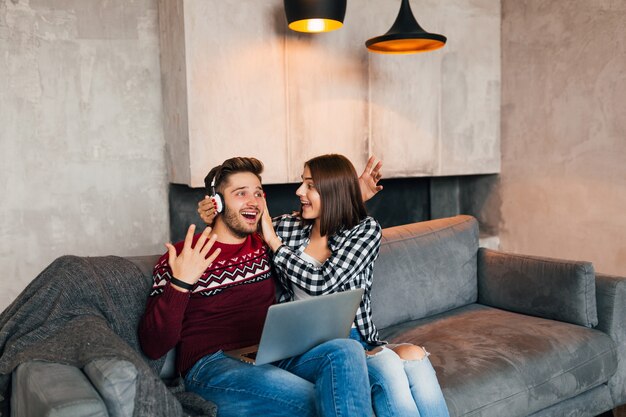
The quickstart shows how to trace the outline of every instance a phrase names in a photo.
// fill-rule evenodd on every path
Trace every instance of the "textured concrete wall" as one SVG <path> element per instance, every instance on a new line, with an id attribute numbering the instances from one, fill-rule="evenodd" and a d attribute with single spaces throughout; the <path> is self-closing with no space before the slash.
<path id="1" fill-rule="evenodd" d="M 96 255 L 119 254 L 140 254 L 160 252 L 168 234 L 167 193 L 163 136 L 156 1 L 152 0 L 1 0 L 0 5 L 0 269 L 0 310 L 7 306 L 41 269 L 61 254 Z"/>
<path id="2" fill-rule="evenodd" d="M 574 0 L 564 1 L 542 0 L 503 0 L 502 45 L 502 163 L 500 191 L 502 222 L 500 228 L 501 248 L 510 251 L 593 261 L 597 270 L 609 273 L 626 274 L 626 4 L 621 0 Z"/>

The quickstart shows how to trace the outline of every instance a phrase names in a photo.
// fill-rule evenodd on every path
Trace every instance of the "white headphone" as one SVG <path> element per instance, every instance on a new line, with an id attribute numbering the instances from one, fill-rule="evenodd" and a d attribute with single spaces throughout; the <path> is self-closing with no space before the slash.
<path id="1" fill-rule="evenodd" d="M 216 207 L 216 212 L 219 213 L 223 212 L 224 206 L 224 200 L 222 195 L 218 192 L 216 192 L 215 186 L 216 176 L 217 178 L 217 173 L 216 173 L 211 182 L 211 188 L 210 193 L 211 191 L 211 197 L 214 199 Z"/>

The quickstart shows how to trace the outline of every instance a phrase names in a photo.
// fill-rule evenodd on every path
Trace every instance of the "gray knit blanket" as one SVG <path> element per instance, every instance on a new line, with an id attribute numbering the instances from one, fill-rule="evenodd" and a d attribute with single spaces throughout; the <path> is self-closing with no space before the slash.
<path id="1" fill-rule="evenodd" d="M 138 371 L 134 413 L 135 417 L 215 416 L 215 407 L 194 394 L 185 393 L 181 378 L 168 388 L 158 375 L 165 359 L 150 360 L 141 353 L 137 332 L 137 327 L 144 310 L 146 301 L 152 282 L 142 275 L 138 267 L 128 260 L 114 256 L 85 258 L 73 256 L 64 256 L 57 259 L 32 281 L 18 297 L 0 316 L 0 416 L 10 416 L 10 391 L 11 373 L 19 364 L 32 360 L 40 360 L 67 364 L 81 368 L 92 360 L 100 358 L 119 358 L 133 363 Z"/>

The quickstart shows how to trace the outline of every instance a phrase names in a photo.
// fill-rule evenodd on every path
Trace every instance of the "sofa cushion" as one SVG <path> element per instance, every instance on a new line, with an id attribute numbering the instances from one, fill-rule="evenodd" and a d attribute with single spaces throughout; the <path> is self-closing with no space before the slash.
<path id="1" fill-rule="evenodd" d="M 372 311 L 374 324 L 381 328 L 408 320 L 415 320 L 475 302 L 477 298 L 477 272 L 478 226 L 476 219 L 470 216 L 457 216 L 451 218 L 441 219 L 388 228 L 383 230 L 383 236 L 379 257 L 375 263 L 372 293 Z"/>
<path id="2" fill-rule="evenodd" d="M 609 336 L 600 331 L 580 326 L 515 313 L 477 304 L 473 304 L 430 318 L 402 324 L 381 331 L 382 336 L 393 342 L 410 342 L 424 346 L 431 354 L 430 359 L 436 369 L 451 415 L 458 416 L 525 416 L 577 395 L 606 382 L 615 372 L 617 365 L 616 345 Z"/>
<path id="3" fill-rule="evenodd" d="M 81 370 L 73 366 L 47 362 L 32 361 L 21 364 L 13 373 L 12 380 L 11 417 L 31 417 L 35 416 L 50 417 L 107 417 L 108 413 L 105 405 L 94 388 Z"/>
<path id="4" fill-rule="evenodd" d="M 572 261 L 507 253 L 481 248 L 478 257 L 478 287 L 479 303 L 516 312 L 592 327 L 598 324 L 596 301 L 594 268 L 590 262 Z"/>
<path id="5" fill-rule="evenodd" d="M 106 404 L 110 417 L 132 417 L 133 413 L 136 390 L 137 368 L 130 362 L 113 358 L 95 359 L 86 365 L 83 370 L 99 393 Z"/>

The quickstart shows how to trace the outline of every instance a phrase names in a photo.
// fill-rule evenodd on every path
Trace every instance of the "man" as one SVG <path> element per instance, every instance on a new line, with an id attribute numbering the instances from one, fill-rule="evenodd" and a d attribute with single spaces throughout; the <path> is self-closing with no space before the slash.
<path id="1" fill-rule="evenodd" d="M 139 330 L 140 341 L 145 354 L 152 358 L 160 357 L 177 345 L 176 369 L 185 378 L 186 388 L 217 404 L 219 417 L 252 415 L 273 416 L 371 416 L 371 405 L 366 364 L 361 345 L 345 338 L 324 343 L 299 356 L 281 361 L 273 365 L 253 366 L 228 357 L 222 352 L 258 343 L 268 307 L 275 302 L 275 287 L 267 248 L 256 232 L 265 204 L 260 175 L 263 169 L 261 162 L 253 158 L 232 158 L 210 171 L 204 182 L 213 185 L 223 198 L 224 211 L 216 217 L 212 236 L 210 228 L 194 237 L 194 225 L 189 228 L 185 241 L 174 246 L 167 244 L 168 251 L 155 266 L 154 283 Z"/>

